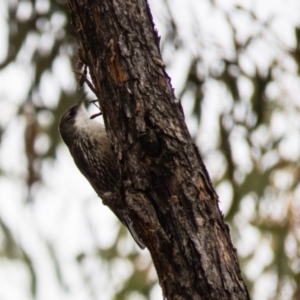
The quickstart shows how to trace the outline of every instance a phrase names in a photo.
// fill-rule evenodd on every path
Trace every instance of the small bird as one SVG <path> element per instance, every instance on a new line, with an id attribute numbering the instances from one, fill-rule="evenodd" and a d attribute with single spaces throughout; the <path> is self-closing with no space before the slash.
<path id="1" fill-rule="evenodd" d="M 60 135 L 67 146 L 73 158 L 76 165 L 80 171 L 86 178 L 94 189 L 100 198 L 104 198 L 106 193 L 112 193 L 118 195 L 120 176 L 118 168 L 116 154 L 111 150 L 111 145 L 106 133 L 105 126 L 94 120 L 94 116 L 90 117 L 85 107 L 83 98 L 76 104 L 69 108 L 62 116 L 60 120 L 59 129 Z M 129 230 L 132 236 L 141 249 L 146 248 L 143 242 L 137 235 L 133 227 L 133 223 L 128 216 L 123 215 L 119 212 L 113 211 L 120 220 Z"/>

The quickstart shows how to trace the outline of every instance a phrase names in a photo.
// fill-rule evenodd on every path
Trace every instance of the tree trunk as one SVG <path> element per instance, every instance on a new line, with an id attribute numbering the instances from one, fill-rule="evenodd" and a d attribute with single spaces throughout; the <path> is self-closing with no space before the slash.
<path id="1" fill-rule="evenodd" d="M 120 195 L 113 205 L 107 201 L 112 210 L 121 209 L 133 220 L 134 228 L 149 250 L 151 254 L 165 299 L 250 299 L 240 272 L 236 251 L 232 244 L 228 228 L 218 207 L 218 199 L 197 148 L 193 142 L 187 128 L 180 103 L 176 100 L 160 54 L 159 41 L 146 0 L 69 0 L 73 24 L 81 39 L 80 59 L 82 63 L 88 66 L 103 115 L 109 138 L 118 157 L 121 174 Z"/>

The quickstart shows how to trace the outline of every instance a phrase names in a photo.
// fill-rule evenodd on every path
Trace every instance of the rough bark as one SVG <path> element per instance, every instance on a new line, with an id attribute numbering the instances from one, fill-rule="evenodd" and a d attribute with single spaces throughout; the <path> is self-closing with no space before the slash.
<path id="1" fill-rule="evenodd" d="M 160 54 L 159 41 L 146 0 L 69 0 L 73 24 L 80 36 L 82 45 L 81 61 L 89 67 L 90 73 L 100 104 L 108 134 L 119 160 L 120 171 L 122 176 L 120 197 L 111 206 L 112 210 L 121 208 L 133 220 L 135 229 L 150 251 L 165 299 L 250 299 L 240 272 L 236 251 L 232 244 L 228 228 L 218 207 L 218 199 L 197 148 L 193 142 L 184 121 L 184 117 L 180 103 L 176 100 Z"/>

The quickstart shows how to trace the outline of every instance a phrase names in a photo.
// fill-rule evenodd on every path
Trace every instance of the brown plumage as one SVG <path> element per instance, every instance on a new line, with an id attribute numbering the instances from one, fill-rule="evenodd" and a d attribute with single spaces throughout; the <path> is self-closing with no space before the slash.
<path id="1" fill-rule="evenodd" d="M 118 194 L 120 176 L 117 164 L 117 160 L 115 155 L 111 148 L 110 142 L 107 136 L 105 128 L 102 124 L 90 118 L 85 108 L 83 100 L 66 111 L 61 118 L 59 126 L 59 131 L 62 138 L 66 145 L 67 145 L 77 167 L 90 183 L 100 198 L 103 198 L 105 193 L 114 193 Z M 118 213 L 117 216 L 120 220 L 129 230 L 138 245 L 143 249 L 145 246 L 141 240 L 137 235 L 129 218 Z"/>

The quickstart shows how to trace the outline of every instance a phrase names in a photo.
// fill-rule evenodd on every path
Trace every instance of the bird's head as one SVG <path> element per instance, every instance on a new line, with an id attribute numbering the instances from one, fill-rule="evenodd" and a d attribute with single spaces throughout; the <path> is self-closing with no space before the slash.
<path id="1" fill-rule="evenodd" d="M 93 127 L 99 126 L 99 123 L 91 118 L 88 113 L 85 106 L 85 100 L 81 99 L 78 103 L 74 105 L 65 111 L 60 120 L 59 127 L 59 131 L 62 138 L 68 146 L 74 140 L 78 134 L 88 134 L 95 128 Z"/>

